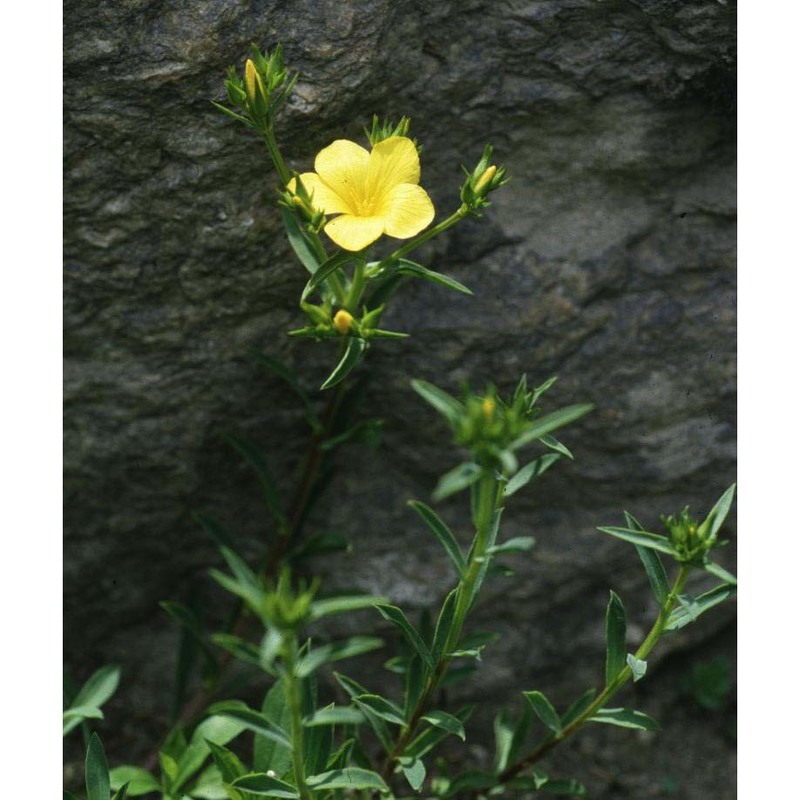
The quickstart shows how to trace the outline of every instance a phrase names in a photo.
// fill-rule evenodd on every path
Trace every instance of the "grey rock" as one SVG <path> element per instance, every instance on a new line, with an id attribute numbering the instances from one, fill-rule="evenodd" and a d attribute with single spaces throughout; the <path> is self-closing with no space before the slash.
<path id="1" fill-rule="evenodd" d="M 416 282 L 404 286 L 386 323 L 413 336 L 372 349 L 364 413 L 385 419 L 382 452 L 354 446 L 341 455 L 333 482 L 309 521 L 308 531 L 341 530 L 354 541 L 353 553 L 319 562 L 329 588 L 353 584 L 382 593 L 414 612 L 440 601 L 453 578 L 445 559 L 405 503 L 428 497 L 437 477 L 460 460 L 443 425 L 409 388 L 410 378 L 424 378 L 454 392 L 462 381 L 510 390 L 523 371 L 535 382 L 559 374 L 547 405 L 592 401 L 597 410 L 564 434 L 576 461 L 561 464 L 507 508 L 507 535 L 535 534 L 537 549 L 515 560 L 517 583 L 492 583 L 476 613 L 476 630 L 501 620 L 501 641 L 487 652 L 480 689 L 468 683 L 454 697 L 515 704 L 519 689 L 541 688 L 559 702 L 598 679 L 602 666 L 602 620 L 609 587 L 625 597 L 633 630 L 645 631 L 653 610 L 634 551 L 595 532 L 595 525 L 618 523 L 625 508 L 649 525 L 686 504 L 702 514 L 735 478 L 735 4 L 708 0 L 518 0 L 221 2 L 67 0 L 64 11 L 65 155 L 64 403 L 65 661 L 78 679 L 110 660 L 123 664 L 123 683 L 110 712 L 125 733 L 108 744 L 116 760 L 140 760 L 166 722 L 176 635 L 157 603 L 198 592 L 207 599 L 211 618 L 223 619 L 225 601 L 204 576 L 219 558 L 190 517 L 195 508 L 213 512 L 232 528 L 246 553 L 262 552 L 266 527 L 255 478 L 216 434 L 224 426 L 250 434 L 267 452 L 286 492 L 303 451 L 305 424 L 291 396 L 246 356 L 255 347 L 298 368 L 310 390 L 325 377 L 335 355 L 327 345 L 288 339 L 285 330 L 303 323 L 296 303 L 306 278 L 284 238 L 274 203 L 277 184 L 259 140 L 214 110 L 228 64 L 243 65 L 251 40 L 266 48 L 282 42 L 287 62 L 302 78 L 280 119 L 279 138 L 293 168 L 309 169 L 316 151 L 337 137 L 358 138 L 373 114 L 413 117 L 412 132 L 424 146 L 423 179 L 441 216 L 458 206 L 459 165 L 473 166 L 488 141 L 513 176 L 481 220 L 468 220 L 420 252 L 420 260 L 474 288 L 474 299 Z M 731 655 L 734 607 L 731 603 L 667 643 L 653 663 L 715 640 Z M 441 512 L 465 541 L 470 527 L 462 502 L 444 502 Z M 732 518 L 723 563 L 735 564 L 735 527 Z M 710 732 L 720 763 L 730 761 L 730 745 Z M 590 738 L 601 750 L 624 754 L 625 743 Z M 686 787 L 686 798 L 711 797 L 701 785 Z M 618 797 L 613 786 L 594 786 L 594 797 Z M 363 622 L 391 636 L 375 619 Z"/>

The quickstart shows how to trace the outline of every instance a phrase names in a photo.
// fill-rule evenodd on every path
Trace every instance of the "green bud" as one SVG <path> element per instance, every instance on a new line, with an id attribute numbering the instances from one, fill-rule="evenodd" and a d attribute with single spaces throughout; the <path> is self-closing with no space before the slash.
<path id="1" fill-rule="evenodd" d="M 661 518 L 667 529 L 671 543 L 678 553 L 677 561 L 685 563 L 692 562 L 703 562 L 707 553 L 711 550 L 716 542 L 716 536 L 710 534 L 710 527 L 706 522 L 699 524 L 694 518 L 690 516 L 688 506 L 678 516 L 672 515 Z"/>

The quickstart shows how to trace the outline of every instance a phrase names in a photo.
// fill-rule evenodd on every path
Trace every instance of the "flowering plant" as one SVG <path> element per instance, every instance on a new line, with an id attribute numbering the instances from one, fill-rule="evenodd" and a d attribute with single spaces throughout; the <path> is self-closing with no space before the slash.
<path id="1" fill-rule="evenodd" d="M 432 500 L 467 494 L 473 531 L 466 549 L 436 509 L 417 499 L 409 505 L 436 540 L 457 576 L 428 623 L 416 623 L 390 598 L 365 594 L 323 595 L 319 576 L 307 582 L 297 576 L 310 554 L 335 551 L 343 543 L 326 535 L 302 536 L 309 508 L 323 488 L 326 463 L 337 448 L 376 432 L 371 421 L 351 421 L 355 400 L 345 381 L 375 340 L 406 336 L 377 326 L 403 279 L 418 278 L 470 294 L 462 283 L 407 258 L 420 245 L 488 205 L 490 195 L 507 181 L 505 170 L 492 162 L 492 148 L 487 146 L 475 168 L 466 171 L 455 212 L 437 222 L 433 203 L 422 185 L 419 150 L 405 118 L 396 124 L 374 120 L 367 136 L 372 150 L 340 138 L 317 153 L 313 172 L 289 171 L 275 136 L 276 115 L 296 81 L 284 67 L 281 50 L 261 54 L 255 47 L 241 77 L 231 68 L 226 85 L 230 104 L 219 108 L 263 137 L 281 183 L 279 205 L 289 243 L 310 275 L 298 305 L 307 320 L 290 335 L 341 342 L 337 360 L 321 388 L 329 401 L 320 415 L 298 376 L 266 354 L 258 359 L 297 395 L 313 431 L 293 499 L 285 505 L 261 452 L 242 435 L 230 433 L 227 438 L 258 473 L 274 532 L 266 557 L 255 567 L 238 552 L 234 539 L 212 517 L 198 512 L 197 522 L 216 543 L 227 570 L 213 569 L 210 576 L 237 600 L 228 628 L 211 634 L 194 611 L 174 601 L 162 605 L 200 647 L 205 677 L 148 763 L 109 766 L 99 737 L 88 728 L 120 681 L 117 668 L 103 667 L 72 697 L 64 714 L 64 734 L 80 727 L 87 738 L 86 793 L 88 800 L 156 795 L 168 800 L 199 798 L 326 800 L 415 797 L 442 798 L 526 797 L 539 791 L 579 797 L 586 791 L 575 779 L 547 774 L 539 763 L 553 748 L 591 723 L 654 731 L 657 722 L 640 710 L 608 705 L 626 683 L 644 678 L 649 654 L 663 636 L 690 623 L 735 593 L 736 578 L 712 559 L 735 489 L 729 488 L 700 523 L 684 512 L 664 518 L 667 534 L 648 531 L 628 513 L 623 526 L 601 526 L 600 531 L 634 545 L 659 608 L 649 631 L 630 653 L 624 601 L 611 591 L 606 613 L 604 671 L 599 687 L 580 691 L 569 706 L 559 710 L 537 686 L 522 693 L 515 716 L 500 710 L 494 722 L 495 754 L 492 763 L 450 765 L 435 755 L 445 739 L 467 740 L 474 706 L 451 708 L 440 690 L 473 674 L 493 637 L 471 633 L 466 622 L 501 554 L 531 550 L 532 537 L 505 538 L 501 526 L 503 509 L 514 497 L 572 452 L 555 434 L 592 410 L 587 403 L 546 411 L 543 400 L 555 379 L 531 388 L 524 375 L 508 397 L 491 385 L 478 392 L 465 389 L 460 398 L 424 380 L 411 381 L 416 394 L 446 420 L 465 459 L 439 479 Z M 375 679 L 368 687 L 344 673 L 342 663 L 382 648 L 382 640 L 369 634 L 330 639 L 325 634 L 328 617 L 369 610 L 398 630 L 402 649 L 385 664 L 400 686 Z M 224 676 L 234 662 L 266 680 L 266 693 L 258 708 L 226 694 Z M 704 572 L 714 583 L 697 596 L 685 592 L 691 571 Z M 386 256 L 370 257 L 369 248 L 384 236 L 404 242 Z"/>

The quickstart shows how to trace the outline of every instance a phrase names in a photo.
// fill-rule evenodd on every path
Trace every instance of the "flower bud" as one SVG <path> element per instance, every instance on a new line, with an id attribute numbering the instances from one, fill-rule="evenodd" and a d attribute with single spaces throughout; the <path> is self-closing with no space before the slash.
<path id="1" fill-rule="evenodd" d="M 333 316 L 333 324 L 339 334 L 343 336 L 347 335 L 350 331 L 354 321 L 352 316 L 348 311 L 341 309 Z"/>
<path id="2" fill-rule="evenodd" d="M 490 165 L 484 172 L 476 183 L 474 189 L 475 195 L 479 197 L 484 196 L 488 191 L 490 182 L 497 171 L 497 167 L 494 165 Z"/>
<path id="3" fill-rule="evenodd" d="M 491 397 L 485 397 L 482 403 L 482 409 L 483 413 L 486 418 L 490 418 L 493 416 L 496 406 L 496 401 Z"/>

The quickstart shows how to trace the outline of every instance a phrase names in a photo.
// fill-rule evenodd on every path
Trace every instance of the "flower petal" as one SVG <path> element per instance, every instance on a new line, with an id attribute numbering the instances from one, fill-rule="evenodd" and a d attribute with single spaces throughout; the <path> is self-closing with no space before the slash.
<path id="1" fill-rule="evenodd" d="M 300 177 L 305 188 L 312 197 L 312 205 L 325 214 L 344 213 L 353 213 L 354 209 L 349 206 L 345 200 L 332 189 L 315 173 L 302 173 Z M 293 178 L 288 185 L 288 189 L 293 193 L 296 189 L 296 183 Z"/>
<path id="2" fill-rule="evenodd" d="M 401 239 L 411 238 L 428 226 L 435 216 L 434 206 L 429 196 L 420 186 L 411 184 L 402 184 L 393 188 L 385 195 L 383 203 L 379 211 L 384 220 L 386 233 L 393 237 Z"/>
<path id="3" fill-rule="evenodd" d="M 384 229 L 384 219 L 380 217 L 363 217 L 346 214 L 337 217 L 327 223 L 324 229 L 327 234 L 337 245 L 346 250 L 356 252 L 366 247 L 380 237 Z"/>
<path id="4" fill-rule="evenodd" d="M 406 137 L 394 136 L 376 144 L 371 152 L 365 187 L 367 196 L 380 200 L 391 189 L 401 184 L 418 184 L 420 177 L 420 163 L 417 150 L 412 140 Z"/>
<path id="5" fill-rule="evenodd" d="M 324 183 L 343 200 L 351 212 L 357 212 L 363 203 L 365 182 L 370 158 L 368 151 L 350 140 L 337 140 L 319 152 L 315 160 L 315 170 Z"/>

